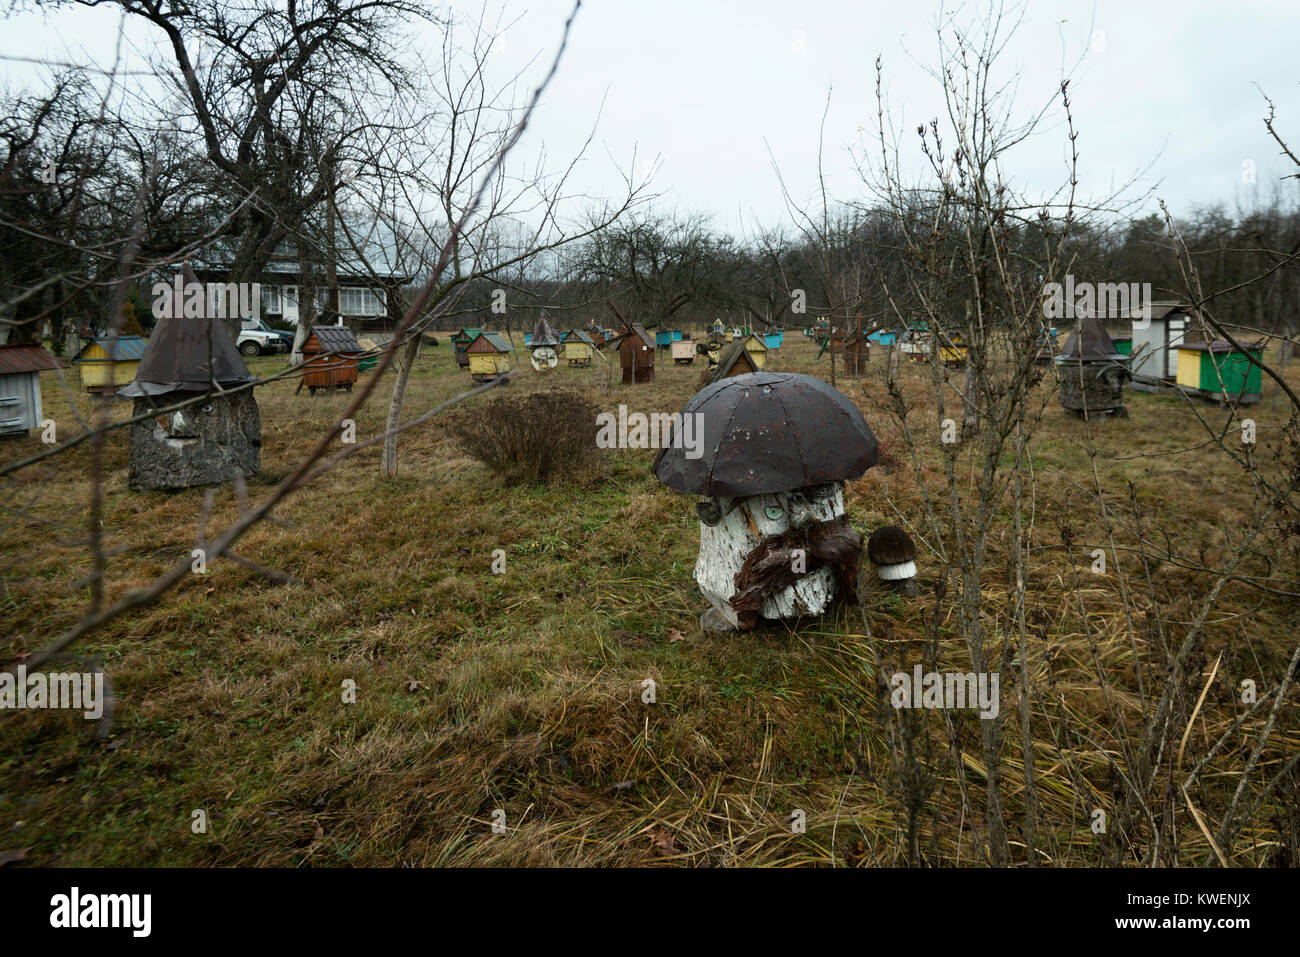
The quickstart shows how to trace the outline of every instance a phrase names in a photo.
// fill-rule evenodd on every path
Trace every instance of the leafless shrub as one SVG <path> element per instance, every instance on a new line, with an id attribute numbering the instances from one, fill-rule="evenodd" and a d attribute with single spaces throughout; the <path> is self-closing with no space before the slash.
<path id="1" fill-rule="evenodd" d="M 503 395 L 479 408 L 465 410 L 449 422 L 448 430 L 463 450 L 501 475 L 507 484 L 533 484 L 562 478 L 568 480 L 589 478 L 598 472 L 603 459 L 595 444 L 597 408 L 578 393 L 561 390 L 535 393 L 521 397 Z"/>

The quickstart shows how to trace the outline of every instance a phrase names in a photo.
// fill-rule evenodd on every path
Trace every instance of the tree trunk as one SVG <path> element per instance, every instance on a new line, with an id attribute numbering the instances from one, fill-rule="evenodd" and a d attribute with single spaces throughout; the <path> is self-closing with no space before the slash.
<path id="1" fill-rule="evenodd" d="M 395 357 L 396 375 L 387 418 L 381 468 L 383 475 L 387 478 L 395 478 L 397 473 L 397 435 L 395 431 L 400 424 L 405 393 L 410 373 L 419 352 L 421 336 L 414 332 L 411 339 L 399 349 Z"/>

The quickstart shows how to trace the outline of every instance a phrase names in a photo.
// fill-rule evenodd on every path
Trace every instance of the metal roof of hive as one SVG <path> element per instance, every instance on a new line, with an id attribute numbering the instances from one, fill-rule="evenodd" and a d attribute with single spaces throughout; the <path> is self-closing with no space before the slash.
<path id="1" fill-rule="evenodd" d="M 659 480 L 677 491 L 701 495 L 736 497 L 792 490 L 832 482 L 858 478 L 877 462 L 878 443 L 860 412 L 849 398 L 820 379 L 796 373 L 755 372 L 729 378 L 706 386 L 688 402 L 681 415 L 702 414 L 703 456 L 689 459 L 683 443 L 674 441 L 660 450 L 652 469 Z"/>
<path id="2" fill-rule="evenodd" d="M 85 344 L 72 361 L 77 363 L 86 362 L 104 362 L 109 360 L 84 358 L 84 354 L 94 345 L 98 345 L 114 361 L 132 361 L 141 359 L 148 345 L 148 338 L 140 336 L 127 335 L 114 338 L 108 336 L 94 337 Z"/>
<path id="3" fill-rule="evenodd" d="M 515 351 L 513 346 L 498 333 L 494 332 L 481 332 L 466 346 L 467 350 L 473 347 L 480 338 L 494 347 L 493 351 L 502 352 L 510 352 Z"/>
<path id="4" fill-rule="evenodd" d="M 553 347 L 561 343 L 559 339 L 543 313 L 539 318 L 530 337 L 529 344 L 530 348 Z"/>
<path id="5" fill-rule="evenodd" d="M 1058 362 L 1067 361 L 1098 361 L 1121 360 L 1125 358 L 1115 347 L 1101 320 L 1093 314 L 1079 319 L 1062 350 L 1056 358 Z"/>
<path id="6" fill-rule="evenodd" d="M 61 366 L 57 359 L 40 345 L 35 343 L 0 345 L 0 375 L 29 373 L 60 368 Z"/>
<path id="7" fill-rule="evenodd" d="M 349 328 L 344 326 L 322 325 L 313 325 L 309 332 L 309 337 L 315 335 L 323 353 L 358 353 L 366 351 Z"/>
<path id="8" fill-rule="evenodd" d="M 117 392 L 124 398 L 180 392 L 204 392 L 216 386 L 226 387 L 255 381 L 236 348 L 234 334 L 228 320 L 208 318 L 205 300 L 203 317 L 183 318 L 183 303 L 173 301 L 173 311 L 181 316 L 165 316 L 159 319 L 140 361 L 135 380 Z M 199 281 L 187 263 L 182 266 L 182 279 L 187 286 Z"/>

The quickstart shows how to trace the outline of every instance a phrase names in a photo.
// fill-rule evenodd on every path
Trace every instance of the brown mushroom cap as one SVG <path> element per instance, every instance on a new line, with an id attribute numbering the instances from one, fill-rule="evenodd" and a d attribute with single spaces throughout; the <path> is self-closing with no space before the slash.
<path id="1" fill-rule="evenodd" d="M 885 526 L 876 530 L 869 538 L 867 548 L 869 560 L 876 565 L 897 565 L 914 561 L 916 556 L 915 544 L 904 529 L 894 526 Z"/>

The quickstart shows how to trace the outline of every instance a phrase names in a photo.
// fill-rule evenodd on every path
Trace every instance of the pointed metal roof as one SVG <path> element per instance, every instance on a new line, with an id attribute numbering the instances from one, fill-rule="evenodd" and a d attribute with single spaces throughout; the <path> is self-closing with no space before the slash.
<path id="1" fill-rule="evenodd" d="M 117 393 L 125 398 L 181 392 L 204 392 L 216 386 L 226 387 L 255 381 L 236 348 L 234 335 L 229 320 L 208 318 L 206 296 L 202 316 L 185 318 L 182 302 L 173 302 L 172 315 L 159 318 L 140 362 L 135 380 Z M 199 281 L 187 261 L 181 269 L 185 288 Z"/>
<path id="2" fill-rule="evenodd" d="M 1118 352 L 1100 319 L 1094 315 L 1080 318 L 1061 352 L 1057 357 L 1057 361 L 1093 361 L 1124 360 L 1124 356 Z"/>
<path id="3" fill-rule="evenodd" d="M 543 313 L 537 321 L 528 343 L 530 349 L 542 347 L 552 347 L 560 345 L 560 341 Z"/>

